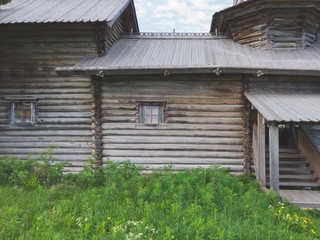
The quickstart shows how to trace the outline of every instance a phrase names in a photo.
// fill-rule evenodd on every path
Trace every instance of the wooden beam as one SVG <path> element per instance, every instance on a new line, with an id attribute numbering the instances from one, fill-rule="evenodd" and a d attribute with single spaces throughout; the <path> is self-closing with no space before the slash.
<path id="1" fill-rule="evenodd" d="M 269 147 L 270 175 L 270 188 L 272 188 L 275 192 L 279 193 L 279 128 L 277 123 L 272 123 L 269 128 Z"/>
<path id="2" fill-rule="evenodd" d="M 264 187 L 266 186 L 266 174 L 265 155 L 265 130 L 264 117 L 260 114 L 262 113 L 258 112 L 257 121 L 258 139 L 258 171 L 257 175 L 261 186 Z"/>

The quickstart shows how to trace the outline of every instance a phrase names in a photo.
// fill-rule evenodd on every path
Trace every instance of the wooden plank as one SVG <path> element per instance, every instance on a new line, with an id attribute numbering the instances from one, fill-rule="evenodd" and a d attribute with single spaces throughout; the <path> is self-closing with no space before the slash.
<path id="1" fill-rule="evenodd" d="M 221 158 L 203 158 L 191 157 L 187 158 L 171 157 L 105 157 L 102 159 L 104 159 L 103 163 L 106 163 L 108 161 L 113 161 L 118 162 L 123 161 L 130 160 L 131 163 L 138 164 L 171 164 L 169 163 L 176 164 L 200 164 L 204 165 L 215 164 L 225 164 L 239 166 L 243 165 L 243 159 L 237 159 L 229 158 L 231 159 Z"/>
<path id="2" fill-rule="evenodd" d="M 34 142 L 38 142 L 36 141 L 43 142 L 50 142 L 54 141 L 59 142 L 91 142 L 92 140 L 91 133 L 90 136 L 52 136 L 48 135 L 40 136 L 24 136 L 26 137 L 17 136 L 11 137 L 13 136 L 7 137 L 9 136 L 4 136 L 0 135 L 0 143 L 13 142 L 29 142 L 27 141 Z"/>
<path id="3" fill-rule="evenodd" d="M 59 105 L 58 102 L 54 103 L 56 104 L 52 106 L 44 105 L 41 104 L 46 102 L 44 101 L 39 101 L 38 104 L 38 111 L 41 112 L 65 112 L 63 111 L 72 112 L 91 112 L 91 103 L 84 105 L 78 105 L 80 104 L 75 105 L 67 104 L 67 101 L 61 102 L 61 105 Z"/>
<path id="4" fill-rule="evenodd" d="M 210 151 L 189 151 L 186 149 L 181 151 L 181 150 L 177 151 L 155 150 L 124 150 L 108 150 L 108 149 L 103 151 L 103 156 L 109 157 L 110 156 L 122 157 L 126 156 L 131 157 L 162 157 L 160 156 L 167 157 L 182 157 L 180 158 L 189 157 L 195 157 L 216 158 L 236 158 L 243 159 L 243 153 L 239 152 L 226 152 L 220 151 L 222 152 Z M 0 151 L 4 151 L 3 149 Z"/>
<path id="5" fill-rule="evenodd" d="M 277 124 L 276 123 L 272 123 L 269 127 L 269 144 L 270 160 L 269 158 L 270 164 L 270 186 L 275 192 L 279 193 L 279 128 Z"/>
<path id="6" fill-rule="evenodd" d="M 48 100 L 81 100 L 90 99 L 90 94 L 42 94 L 38 89 L 38 92 L 32 95 L 36 98 L 43 101 Z M 7 96 L 13 95 L 16 96 L 20 94 L 8 94 Z"/>
<path id="7" fill-rule="evenodd" d="M 62 118 L 37 118 L 36 121 L 37 123 L 46 124 L 87 124 L 91 124 L 91 117 L 81 118 L 78 117 L 74 118 L 69 118 L 66 117 Z"/>
<path id="8" fill-rule="evenodd" d="M 172 94 L 175 92 L 170 93 L 164 90 L 161 92 L 154 91 L 151 93 L 147 90 L 146 89 L 144 93 L 137 93 L 133 92 L 133 93 L 129 95 L 133 98 L 139 99 L 144 98 L 157 99 L 162 98 L 171 99 L 169 98 L 190 99 L 206 98 L 217 99 L 237 99 L 241 93 L 240 92 L 232 94 L 233 93 L 227 94 L 229 93 L 214 94 L 214 95 L 209 93 L 205 94 L 197 94 L 193 92 L 184 94 L 183 95 L 181 91 L 176 92 L 176 94 Z M 125 92 L 121 92 L 120 90 L 117 92 L 104 92 L 102 96 L 104 98 L 125 98 L 128 96 Z M 128 92 L 131 89 L 127 89 Z M 158 74 L 160 73 L 156 73 L 154 74 Z M 162 71 L 161 74 L 163 74 Z M 137 74 L 139 73 L 134 73 Z"/>
<path id="9" fill-rule="evenodd" d="M 167 116 L 170 117 L 213 117 L 211 118 L 218 117 L 234 117 L 238 118 L 242 117 L 243 114 L 239 111 L 237 112 L 211 112 L 193 111 L 167 111 Z"/>
<path id="10" fill-rule="evenodd" d="M 5 82 L 1 84 L 3 88 L 13 89 L 22 88 L 29 88 L 33 89 L 42 88 L 75 88 L 73 87 L 80 88 L 90 88 L 91 86 L 90 82 L 76 82 L 78 83 L 68 81 L 68 80 L 65 82 L 48 82 L 50 81 L 42 82 L 40 83 L 26 80 L 22 82 L 9 81 L 11 82 Z"/>
<path id="11" fill-rule="evenodd" d="M 238 138 L 242 138 L 242 133 L 239 131 L 213 131 L 205 130 L 207 131 L 196 130 L 198 131 L 191 130 L 187 131 L 183 130 L 172 130 L 158 129 L 148 128 L 150 129 L 139 130 L 141 129 L 129 130 L 103 130 L 103 135 L 108 136 L 118 136 L 116 135 L 123 136 L 175 136 L 179 136 L 200 137 L 223 137 Z"/>
<path id="12" fill-rule="evenodd" d="M 14 130 L 10 131 L 0 131 L 0 136 L 8 136 L 6 137 L 13 136 L 90 136 L 91 134 L 91 130 L 63 130 L 61 131 L 57 130 L 51 131 L 53 130 L 33 131 L 35 130 L 25 131 L 21 130 L 15 131 L 17 130 Z"/>
<path id="13" fill-rule="evenodd" d="M 103 139 L 103 143 L 124 143 L 122 144 L 131 143 L 142 143 L 146 144 L 153 143 L 177 143 L 183 144 L 188 143 L 188 144 L 192 143 L 205 144 L 242 144 L 242 139 L 232 138 L 224 138 L 218 137 L 214 138 L 206 137 L 195 137 L 191 138 L 183 137 L 164 137 L 160 136 L 156 137 L 142 136 L 104 136 Z"/>
<path id="14" fill-rule="evenodd" d="M 12 148 L 0 148 L 0 154 L 4 155 L 9 154 L 13 154 L 18 153 L 19 155 L 24 154 L 36 153 L 40 151 L 40 150 L 44 150 L 44 148 L 33 148 L 35 147 L 25 148 L 14 147 Z M 61 154 L 68 155 L 74 155 L 76 150 L 76 154 L 89 154 L 89 156 L 92 152 L 92 151 L 91 147 L 83 148 L 79 148 L 75 145 L 74 144 L 73 148 L 59 148 L 54 151 L 55 156 L 56 155 Z"/>
<path id="15" fill-rule="evenodd" d="M 173 165 L 172 170 L 182 171 L 186 169 L 190 169 L 205 168 L 211 168 L 213 167 L 211 166 L 215 164 L 193 164 L 194 165 L 188 164 L 175 164 L 177 165 Z M 230 171 L 233 172 L 233 171 L 238 172 L 243 172 L 243 167 L 240 165 L 231 165 L 223 164 L 225 165 L 221 165 L 221 167 L 228 168 L 230 168 Z M 145 166 L 149 168 L 147 169 L 157 169 L 166 167 L 169 163 L 167 164 L 138 164 L 136 165 Z"/>
<path id="16" fill-rule="evenodd" d="M 70 89 L 66 88 L 57 89 L 51 88 L 45 88 L 41 89 L 41 94 L 79 94 L 90 93 L 90 89 L 82 88 L 74 88 Z M 22 92 L 25 94 L 38 94 L 39 90 L 40 89 L 25 89 L 27 88 L 21 89 L 22 88 L 18 89 L 0 89 L 0 95 L 20 95 L 18 94 Z"/>
<path id="17" fill-rule="evenodd" d="M 47 142 L 43 141 L 35 142 L 25 141 L 27 142 L 1 142 L 0 147 L 0 153 L 2 148 L 39 148 L 43 149 L 47 147 L 52 147 L 54 146 L 60 148 L 73 148 L 72 153 L 74 152 L 74 148 L 90 148 L 90 150 L 92 146 L 91 142 L 53 142 L 49 141 Z"/>
<path id="18" fill-rule="evenodd" d="M 60 161 L 69 161 L 67 162 L 82 161 L 87 162 L 88 160 L 92 155 L 91 154 L 87 154 L 79 155 L 73 154 L 67 155 L 53 154 L 53 157 L 57 158 Z M 0 158 L 4 158 L 5 156 L 10 158 L 11 157 L 15 157 L 22 160 L 26 160 L 31 158 L 35 158 L 38 156 L 36 151 L 35 150 L 34 154 L 28 157 L 27 154 L 16 154 L 14 153 L 10 154 L 6 154 L 0 155 Z"/>
<path id="19" fill-rule="evenodd" d="M 83 118 L 87 117 L 91 115 L 91 113 L 90 111 L 82 112 L 74 112 L 70 111 L 62 112 L 64 111 L 56 112 L 41 112 L 39 109 L 38 111 L 38 118 L 43 118 L 41 119 L 48 118 L 50 119 L 55 118 Z"/>
<path id="20" fill-rule="evenodd" d="M 188 98 L 190 99 L 182 98 L 176 98 L 175 96 L 171 96 L 171 98 L 166 100 L 168 104 L 192 104 L 213 105 L 221 105 L 225 104 L 240 105 L 244 102 L 239 98 L 218 98 L 220 99 L 214 98 L 203 98 L 200 96 L 197 98 Z M 136 104 L 136 97 L 127 96 L 122 98 L 118 97 L 114 98 L 109 98 L 105 97 L 101 99 L 103 103 L 112 104 Z"/>
<path id="21" fill-rule="evenodd" d="M 191 111 L 166 111 L 167 116 L 170 117 L 235 117 L 239 118 L 243 116 L 241 112 L 211 112 Z M 137 114 L 136 110 L 126 109 L 109 109 L 105 110 L 102 110 L 102 114 L 105 116 L 134 116 Z M 133 105 L 131 108 L 133 109 Z M 76 110 L 77 109 L 73 110 L 76 111 Z"/>
<path id="22" fill-rule="evenodd" d="M 243 153 L 243 147 L 242 145 L 238 145 L 216 144 L 198 144 L 196 143 L 190 144 L 145 144 L 135 143 L 137 144 L 106 144 L 104 145 L 104 149 L 115 150 L 187 150 L 185 149 L 191 150 L 195 150 L 202 151 L 200 150 L 218 151 L 239 152 Z"/>
<path id="23" fill-rule="evenodd" d="M 213 131 L 217 130 L 217 131 L 221 130 L 222 131 L 242 131 L 242 126 L 240 125 L 234 125 L 218 124 L 220 125 L 212 124 L 199 124 L 194 123 L 196 124 L 176 124 L 164 125 L 154 126 L 153 129 L 184 130 L 204 130 Z M 141 125 L 141 126 L 134 123 L 103 123 L 101 127 L 105 130 L 111 129 L 109 130 L 124 129 L 146 129 L 150 130 L 150 126 Z"/>
<path id="24" fill-rule="evenodd" d="M 9 131 L 16 130 L 31 130 L 35 131 L 42 130 L 84 130 L 91 130 L 91 125 L 87 124 L 73 124 L 69 125 L 53 124 L 39 124 L 39 123 L 35 125 L 25 126 L 14 125 L 4 124 L 0 124 L 0 131 L 4 131 L 11 130 Z"/>
<path id="25" fill-rule="evenodd" d="M 223 117 L 208 118 L 206 117 L 199 118 L 185 117 L 167 117 L 167 120 L 168 124 L 182 123 L 191 124 L 197 124 L 195 123 L 202 124 L 225 124 L 242 125 L 242 118 L 238 118 L 234 117 L 235 118 Z M 108 122 L 112 122 L 135 123 L 136 121 L 136 116 L 104 116 L 106 115 L 102 116 L 102 120 L 104 123 Z"/>
<path id="26" fill-rule="evenodd" d="M 168 111 L 175 111 L 173 110 L 180 111 L 194 111 L 213 112 L 237 112 L 241 111 L 243 106 L 241 105 L 233 105 L 229 104 L 219 105 L 203 105 L 197 104 L 199 105 L 183 104 L 171 104 L 169 105 L 168 106 Z"/>
<path id="27" fill-rule="evenodd" d="M 203 124 L 237 124 L 242 125 L 243 118 L 197 118 L 197 119 L 189 117 L 190 118 L 184 117 L 168 117 L 167 121 L 169 122 L 167 123 L 188 123 L 192 124 L 196 123 Z"/>

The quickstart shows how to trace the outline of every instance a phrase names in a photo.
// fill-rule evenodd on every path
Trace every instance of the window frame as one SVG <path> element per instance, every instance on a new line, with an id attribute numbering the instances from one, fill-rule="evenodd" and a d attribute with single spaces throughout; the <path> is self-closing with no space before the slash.
<path id="1" fill-rule="evenodd" d="M 166 122 L 166 105 L 167 101 L 165 100 L 138 100 L 137 102 L 138 110 L 137 108 L 138 117 L 137 115 L 138 122 L 140 125 L 147 126 L 155 126 L 164 125 Z M 146 107 L 148 107 L 151 106 L 151 107 L 155 106 L 159 107 L 158 118 L 158 123 L 146 123 L 146 117 L 145 119 L 146 114 L 145 111 Z M 152 113 L 151 116 L 153 115 Z"/>
<path id="2" fill-rule="evenodd" d="M 30 97 L 12 96 L 14 97 L 10 97 L 6 98 L 7 102 L 8 102 L 9 112 L 9 117 L 10 125 L 15 126 L 34 126 L 36 122 L 37 99 L 34 97 Z M 17 104 L 30 104 L 30 121 L 17 121 L 16 112 L 16 108 Z M 23 116 L 24 109 L 22 109 L 22 114 Z"/>

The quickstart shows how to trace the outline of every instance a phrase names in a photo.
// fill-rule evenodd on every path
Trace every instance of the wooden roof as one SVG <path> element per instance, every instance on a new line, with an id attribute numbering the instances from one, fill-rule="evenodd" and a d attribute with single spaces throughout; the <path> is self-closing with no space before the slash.
<path id="1" fill-rule="evenodd" d="M 264 73 L 290 75 L 320 75 L 320 42 L 306 49 L 302 50 L 266 50 L 256 49 L 234 43 L 231 39 L 209 35 L 191 35 L 180 36 L 178 35 L 128 36 L 123 36 L 110 50 L 104 57 L 86 57 L 79 62 L 74 67 L 68 68 L 58 68 L 57 71 L 62 75 L 67 75 L 82 74 L 93 75 L 101 71 L 105 74 L 157 74 L 166 71 L 170 73 L 213 73 L 217 68 L 224 73 L 255 73 L 260 70 Z"/>
<path id="2" fill-rule="evenodd" d="M 0 24 L 25 23 L 41 23 L 64 22 L 62 23 L 71 22 L 108 22 L 110 26 L 121 14 L 132 1 L 133 0 L 89 0 L 91 1 L 83 0 L 12 0 L 12 2 L 6 5 L 0 6 Z"/>
<path id="3" fill-rule="evenodd" d="M 267 92 L 245 92 L 245 95 L 255 108 L 263 115 L 266 120 L 270 122 L 291 123 L 320 123 L 320 91 L 312 93 L 295 91 L 284 91 L 278 92 L 271 91 Z"/>

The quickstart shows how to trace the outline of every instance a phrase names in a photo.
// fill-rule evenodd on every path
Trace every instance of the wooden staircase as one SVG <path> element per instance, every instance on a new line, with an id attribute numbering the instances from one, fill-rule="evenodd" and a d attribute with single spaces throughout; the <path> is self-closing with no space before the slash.
<path id="1" fill-rule="evenodd" d="M 280 164 L 279 168 L 280 172 L 280 189 L 315 189 L 320 188 L 320 184 L 317 182 L 319 178 L 315 173 L 308 162 L 306 162 L 305 158 L 298 149 L 286 148 L 280 148 L 279 155 L 279 160 Z M 267 185 L 269 185 L 269 150 L 266 150 L 266 163 Z"/>

